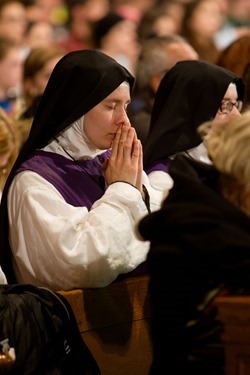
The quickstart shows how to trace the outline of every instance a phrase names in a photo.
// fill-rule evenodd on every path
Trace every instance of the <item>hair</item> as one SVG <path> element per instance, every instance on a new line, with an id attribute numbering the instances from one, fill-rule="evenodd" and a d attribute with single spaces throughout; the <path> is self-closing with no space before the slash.
<path id="1" fill-rule="evenodd" d="M 188 41 L 199 54 L 201 60 L 205 60 L 214 63 L 217 61 L 218 56 L 219 52 L 213 39 L 207 40 L 202 37 L 201 40 L 199 33 L 195 32 L 192 28 L 192 21 L 193 17 L 197 10 L 200 6 L 205 0 L 193 0 L 188 2 L 184 6 L 184 13 L 182 21 L 182 28 L 181 35 L 187 39 Z"/>
<path id="2" fill-rule="evenodd" d="M 0 190 L 3 190 L 3 188 L 9 173 L 18 155 L 20 148 L 20 139 L 19 135 L 18 130 L 15 126 L 13 119 L 7 115 L 5 111 L 0 107 L 0 156 L 5 156 L 3 155 L 9 154 L 9 156 L 6 164 L 0 168 Z"/>
<path id="3" fill-rule="evenodd" d="M 39 47 L 31 49 L 28 55 L 24 61 L 23 70 L 23 76 L 22 95 L 24 100 L 21 104 L 20 112 L 17 117 L 16 122 L 21 138 L 22 146 L 27 139 L 29 134 L 32 123 L 33 118 L 41 97 L 42 93 L 35 96 L 31 94 L 27 86 L 30 79 L 32 81 L 35 77 L 43 68 L 47 62 L 53 59 L 62 57 L 65 53 L 65 51 L 56 45 L 45 47 Z"/>
<path id="4" fill-rule="evenodd" d="M 103 39 L 113 28 L 115 26 L 121 22 L 126 20 L 126 19 L 119 15 L 113 12 L 109 12 L 103 17 L 97 21 L 93 23 L 92 28 L 92 37 L 93 47 L 98 49 L 102 47 L 102 41 Z"/>
<path id="5" fill-rule="evenodd" d="M 181 13 L 183 12 L 183 4 L 181 4 L 180 0 L 156 0 L 154 6 L 147 7 L 143 12 L 137 30 L 138 36 L 140 43 L 149 38 L 159 35 L 169 35 L 173 33 L 179 34 L 181 30 L 182 17 Z M 160 20 L 165 24 L 166 29 L 164 30 L 159 29 L 157 25 Z M 170 29 L 169 26 L 169 20 L 170 22 Z"/>
<path id="6" fill-rule="evenodd" d="M 245 36 L 240 38 L 239 38 L 233 42 L 223 50 L 221 51 L 216 64 L 225 68 L 229 70 L 242 77 L 246 85 L 245 97 L 244 104 L 244 109 L 250 106 L 250 77 L 249 73 L 250 69 L 250 36 Z"/>
<path id="7" fill-rule="evenodd" d="M 224 122 L 214 130 L 209 130 L 211 127 L 211 122 L 207 122 L 199 127 L 199 132 L 202 132 L 206 134 L 204 137 L 209 155 L 214 164 L 219 171 L 224 174 L 232 177 L 244 183 L 250 182 L 250 111 L 246 111 L 242 116 L 228 120 Z"/>
<path id="8" fill-rule="evenodd" d="M 24 62 L 23 73 L 23 79 L 32 78 L 41 70 L 48 61 L 56 57 L 61 56 L 66 53 L 65 52 L 64 50 L 57 46 L 52 46 L 48 47 L 39 47 L 31 49 L 31 50 L 26 58 Z"/>
<path id="9" fill-rule="evenodd" d="M 221 51 L 217 61 L 217 65 L 221 66 L 231 71 L 240 76 L 243 76 L 246 65 L 250 62 L 250 36 L 246 36 L 239 38 L 232 43 Z"/>
<path id="10" fill-rule="evenodd" d="M 150 79 L 153 74 L 165 74 L 173 65 L 173 60 L 171 56 L 167 57 L 166 48 L 170 45 L 174 43 L 187 43 L 185 39 L 178 35 L 173 35 L 166 36 L 156 36 L 144 41 L 141 47 L 141 51 L 137 63 L 136 82 L 135 86 L 134 93 L 140 93 L 147 101 L 152 95 L 150 84 Z"/>
<path id="11" fill-rule="evenodd" d="M 207 122 L 200 126 L 198 130 L 203 135 L 209 155 L 214 165 L 221 175 L 221 188 L 223 195 L 233 203 L 244 211 L 246 211 L 246 204 L 250 209 L 250 202 L 246 203 L 246 197 L 248 193 L 248 201 L 250 198 L 250 112 L 248 109 L 242 116 L 224 121 L 218 128 L 211 130 L 211 122 Z"/>
<path id="12" fill-rule="evenodd" d="M 65 51 L 59 47 L 52 45 L 54 46 L 43 47 L 39 47 L 31 49 L 29 53 L 24 62 L 23 69 L 23 81 L 30 79 L 33 79 L 36 75 L 37 73 L 41 71 L 47 62 L 57 57 L 62 57 L 65 53 Z M 27 104 L 31 104 L 29 103 L 32 102 L 33 98 L 31 98 L 28 92 L 24 92 L 24 97 Z"/>

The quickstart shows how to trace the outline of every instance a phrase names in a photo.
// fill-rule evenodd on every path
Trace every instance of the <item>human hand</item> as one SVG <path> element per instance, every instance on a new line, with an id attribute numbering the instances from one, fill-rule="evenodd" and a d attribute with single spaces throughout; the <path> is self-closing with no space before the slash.
<path id="1" fill-rule="evenodd" d="M 142 181 L 143 163 L 143 155 L 141 141 L 137 139 L 137 135 L 134 140 L 134 145 L 132 153 L 132 157 L 136 157 L 134 156 L 138 155 L 138 171 L 137 175 L 136 188 L 142 192 Z"/>
<path id="2" fill-rule="evenodd" d="M 112 183 L 119 181 L 123 181 L 131 184 L 137 188 L 142 191 L 141 183 L 142 177 L 142 147 L 140 142 L 137 138 L 134 127 L 133 129 L 130 125 L 124 125 L 118 129 L 116 135 L 112 144 L 112 150 L 110 158 L 108 162 L 104 163 L 103 168 L 107 184 L 109 185 Z"/>

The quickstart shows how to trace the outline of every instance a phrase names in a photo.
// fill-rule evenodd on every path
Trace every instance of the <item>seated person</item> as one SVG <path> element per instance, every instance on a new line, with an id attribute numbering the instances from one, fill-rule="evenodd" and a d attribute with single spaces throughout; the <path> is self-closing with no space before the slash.
<path id="1" fill-rule="evenodd" d="M 156 92 L 159 86 L 161 80 L 165 73 L 171 69 L 175 65 L 177 61 L 198 59 L 198 54 L 186 40 L 180 36 L 175 34 L 173 34 L 166 36 L 155 36 L 143 41 L 137 63 L 135 87 L 133 91 L 132 100 L 128 108 L 130 120 L 136 130 L 138 138 L 140 139 L 143 146 L 149 130 L 152 109 Z"/>
<path id="2" fill-rule="evenodd" d="M 149 248 L 149 244 L 138 240 L 135 234 L 135 223 L 147 213 L 160 207 L 165 191 L 152 189 L 142 166 L 142 147 L 130 123 L 126 112 L 130 99 L 134 78 L 128 70 L 112 58 L 99 51 L 93 50 L 78 50 L 67 54 L 61 58 L 54 68 L 38 105 L 29 135 L 10 173 L 3 192 L 0 212 L 1 230 L 1 264 L 9 282 L 14 279 L 21 283 L 27 283 L 46 286 L 56 290 L 89 287 L 104 287 L 116 279 L 118 275 L 127 273 L 134 270 L 145 261 Z"/>
<path id="3" fill-rule="evenodd" d="M 47 46 L 32 48 L 29 52 L 24 61 L 22 79 L 22 89 L 19 106 L 20 106 L 19 112 L 17 118 L 17 125 L 20 131 L 22 144 L 26 141 L 29 133 L 33 118 L 42 94 L 43 93 L 53 69 L 64 53 L 59 47 L 54 45 L 50 46 Z"/>
<path id="4" fill-rule="evenodd" d="M 250 119 L 250 111 L 241 116 L 229 119 L 214 127 L 214 121 L 206 123 L 199 130 L 206 134 L 204 139 L 212 165 L 207 174 L 207 165 L 184 155 L 178 155 L 170 164 L 169 172 L 174 181 L 174 185 L 159 211 L 152 213 L 140 221 L 138 229 L 140 237 L 152 243 L 148 257 L 148 263 L 150 278 L 150 295 L 152 299 L 152 332 L 154 359 L 150 374 L 161 374 L 167 372 L 177 375 L 188 373 L 195 375 L 210 375 L 225 374 L 223 350 L 220 337 L 222 332 L 222 327 L 216 316 L 215 298 L 220 295 L 249 293 L 250 280 Z M 207 180 L 201 179 L 206 174 Z"/>
<path id="5" fill-rule="evenodd" d="M 198 126 L 206 121 L 214 120 L 215 124 L 230 118 L 240 116 L 244 94 L 245 86 L 242 79 L 233 73 L 223 68 L 203 61 L 194 60 L 192 61 L 180 61 L 171 69 L 166 73 L 161 82 L 156 94 L 153 108 L 149 133 L 143 147 L 144 161 L 144 168 L 149 174 L 150 179 L 153 174 L 160 174 L 163 170 L 167 171 L 169 162 L 177 153 L 183 153 L 192 158 L 205 163 L 212 164 L 207 155 L 206 148 L 201 137 L 197 132 Z"/>

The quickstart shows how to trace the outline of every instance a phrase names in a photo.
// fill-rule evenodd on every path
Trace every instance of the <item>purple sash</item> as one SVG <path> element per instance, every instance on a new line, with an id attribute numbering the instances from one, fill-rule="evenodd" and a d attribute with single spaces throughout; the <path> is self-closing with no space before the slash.
<path id="1" fill-rule="evenodd" d="M 26 170 L 29 170 L 37 173 L 53 185 L 61 194 L 64 198 L 66 202 L 76 207 L 85 206 L 90 209 L 95 201 L 99 199 L 104 194 L 106 187 L 105 178 L 101 166 L 105 159 L 109 158 L 110 154 L 110 150 L 107 151 L 91 160 L 74 161 L 55 153 L 40 150 L 34 152 L 28 160 L 24 162 L 16 172 L 16 174 Z"/>
<path id="2" fill-rule="evenodd" d="M 163 171 L 167 173 L 169 169 L 170 159 L 166 159 L 164 160 L 160 160 L 153 163 L 145 170 L 147 174 L 148 174 L 154 171 Z"/>

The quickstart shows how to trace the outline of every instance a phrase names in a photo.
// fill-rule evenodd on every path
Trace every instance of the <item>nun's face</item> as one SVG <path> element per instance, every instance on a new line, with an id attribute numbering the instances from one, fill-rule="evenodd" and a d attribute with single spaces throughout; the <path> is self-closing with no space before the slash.
<path id="1" fill-rule="evenodd" d="M 238 95 L 236 85 L 232 83 L 230 83 L 222 101 L 220 108 L 219 108 L 215 117 L 212 123 L 212 128 L 216 128 L 217 127 L 223 122 L 226 120 L 240 116 L 241 116 L 240 112 L 242 105 L 242 104 L 238 99 Z"/>
<path id="2" fill-rule="evenodd" d="M 106 149 L 111 147 L 111 144 L 115 136 L 117 129 L 126 123 L 126 124 L 130 124 L 129 120 L 127 116 L 127 107 L 130 102 L 130 93 L 129 86 L 125 85 L 121 85 L 108 96 L 101 102 L 84 115 L 84 130 L 86 135 L 96 148 L 101 149 Z"/>

